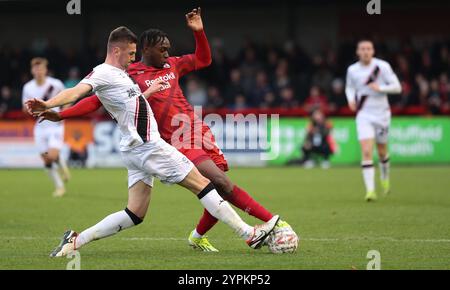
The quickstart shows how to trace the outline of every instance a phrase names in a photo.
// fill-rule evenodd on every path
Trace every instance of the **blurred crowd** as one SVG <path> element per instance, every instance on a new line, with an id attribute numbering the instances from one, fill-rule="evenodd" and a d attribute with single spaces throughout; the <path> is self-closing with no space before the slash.
<path id="1" fill-rule="evenodd" d="M 256 42 L 248 39 L 244 40 L 238 53 L 234 55 L 227 54 L 220 39 L 210 38 L 213 60 L 211 67 L 189 74 L 182 79 L 182 86 L 189 101 L 193 104 L 212 110 L 222 108 L 233 110 L 258 108 L 262 109 L 281 108 L 302 108 L 306 113 L 318 108 L 330 115 L 341 115 L 346 113 L 345 81 L 346 67 L 355 61 L 355 40 L 342 41 L 337 49 L 329 45 L 323 45 L 321 49 L 312 54 L 308 53 L 293 41 L 273 44 Z M 420 114 L 448 114 L 450 110 L 450 39 L 434 39 L 391 41 L 375 39 L 376 56 L 390 62 L 401 82 L 403 89 L 401 94 L 389 98 L 394 112 Z M 82 52 L 74 49 L 63 50 L 45 41 L 36 41 L 27 48 L 18 49 L 5 46 L 0 47 L 0 119 L 8 112 L 21 109 L 21 88 L 31 77 L 29 70 L 29 61 L 34 56 L 46 56 L 49 60 L 51 74 L 63 81 L 67 87 L 73 86 L 96 65 L 103 62 L 105 51 L 99 47 L 87 47 Z M 182 51 L 174 51 L 174 55 L 187 53 Z"/>

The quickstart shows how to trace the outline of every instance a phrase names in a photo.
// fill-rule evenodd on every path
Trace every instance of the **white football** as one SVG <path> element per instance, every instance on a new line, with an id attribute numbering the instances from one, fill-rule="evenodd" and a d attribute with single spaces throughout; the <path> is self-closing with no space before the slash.
<path id="1" fill-rule="evenodd" d="M 299 239 L 296 233 L 289 227 L 284 227 L 280 228 L 275 228 L 273 232 L 269 236 L 267 243 L 268 247 L 271 252 L 275 254 L 288 253 L 294 253 L 298 247 Z"/>

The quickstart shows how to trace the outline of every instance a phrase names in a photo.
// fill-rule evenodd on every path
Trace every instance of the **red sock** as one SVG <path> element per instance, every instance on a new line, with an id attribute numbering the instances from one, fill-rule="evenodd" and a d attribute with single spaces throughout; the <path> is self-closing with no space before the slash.
<path id="1" fill-rule="evenodd" d="M 211 229 L 218 221 L 218 219 L 213 216 L 205 209 L 203 214 L 196 228 L 197 233 L 201 235 L 203 235 Z"/>
<path id="2" fill-rule="evenodd" d="M 273 216 L 270 212 L 257 202 L 246 192 L 242 189 L 235 185 L 233 188 L 232 194 L 227 196 L 226 200 L 235 206 L 253 216 L 265 222 L 269 221 Z M 213 216 L 205 209 L 203 214 L 196 228 L 197 234 L 203 235 L 211 229 L 219 221 Z"/>
<path id="3" fill-rule="evenodd" d="M 232 193 L 227 199 L 230 203 L 251 215 L 265 222 L 269 221 L 273 216 L 270 212 L 252 198 L 247 192 L 235 185 L 233 189 Z"/>

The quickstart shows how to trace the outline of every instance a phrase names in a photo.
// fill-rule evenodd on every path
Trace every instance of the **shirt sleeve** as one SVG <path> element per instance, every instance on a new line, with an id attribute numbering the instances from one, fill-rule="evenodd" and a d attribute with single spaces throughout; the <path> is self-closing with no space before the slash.
<path id="1" fill-rule="evenodd" d="M 387 62 L 385 66 L 383 66 L 382 77 L 384 83 L 379 86 L 380 90 L 382 93 L 391 94 L 397 94 L 401 92 L 401 85 L 399 80 L 389 64 Z"/>
<path id="2" fill-rule="evenodd" d="M 347 99 L 348 103 L 356 102 L 355 101 L 355 97 L 356 89 L 354 83 L 354 82 L 351 76 L 350 69 L 347 69 L 346 80 L 345 92 Z"/>
<path id="3" fill-rule="evenodd" d="M 64 119 L 84 116 L 90 113 L 94 112 L 102 106 L 101 102 L 100 101 L 96 95 L 92 95 L 83 99 L 71 107 L 70 107 L 66 109 L 61 112 L 60 113 L 61 118 Z"/>
<path id="4" fill-rule="evenodd" d="M 107 74 L 99 70 L 95 70 L 90 73 L 82 80 L 81 79 L 80 83 L 88 84 L 92 87 L 92 91 L 96 91 L 101 89 L 105 87 L 109 82 Z"/>
<path id="5" fill-rule="evenodd" d="M 212 60 L 211 56 L 211 52 L 207 38 L 205 32 L 203 30 L 194 32 L 194 36 L 196 44 L 196 49 L 194 54 L 189 54 L 174 58 L 176 62 L 176 67 L 179 75 L 182 76 L 194 70 L 197 70 L 205 67 L 211 64 Z"/>
<path id="6" fill-rule="evenodd" d="M 32 95 L 31 97 L 27 89 L 27 86 L 24 86 L 22 90 L 22 104 L 25 104 L 25 102 L 31 99 L 32 99 Z"/>

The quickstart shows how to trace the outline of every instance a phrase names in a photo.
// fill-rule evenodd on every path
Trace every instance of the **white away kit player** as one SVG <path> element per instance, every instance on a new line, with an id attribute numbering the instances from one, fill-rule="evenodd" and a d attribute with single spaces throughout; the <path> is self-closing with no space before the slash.
<path id="1" fill-rule="evenodd" d="M 111 32 L 108 41 L 106 61 L 97 67 L 77 85 L 73 88 L 65 90 L 55 97 L 46 102 L 35 99 L 28 101 L 27 105 L 30 112 L 42 116 L 47 109 L 69 103 L 92 91 L 96 94 L 105 108 L 117 123 L 121 133 L 120 148 L 123 160 L 128 170 L 128 203 L 126 208 L 108 216 L 95 225 L 78 234 L 70 230 L 65 233 L 59 246 L 52 252 L 50 256 L 63 256 L 74 250 L 78 249 L 89 242 L 110 236 L 122 230 L 129 228 L 142 222 L 147 212 L 153 180 L 155 176 L 165 183 L 178 184 L 188 189 L 198 197 L 202 205 L 215 217 L 229 226 L 253 248 L 260 248 L 269 236 L 279 219 L 278 214 L 266 223 L 259 226 L 252 227 L 245 223 L 226 201 L 222 199 L 210 181 L 201 175 L 191 162 L 177 150 L 160 138 L 156 122 L 151 108 L 146 99 L 153 93 L 162 89 L 165 85 L 164 81 L 155 82 L 143 94 L 138 86 L 125 71 L 129 64 L 135 60 L 137 38 L 127 27 L 119 27 Z"/>
<path id="2" fill-rule="evenodd" d="M 55 185 L 55 189 L 53 195 L 57 197 L 64 195 L 65 191 L 64 182 L 70 178 L 70 174 L 65 161 L 59 154 L 64 142 L 64 123 L 42 122 L 36 122 L 34 129 L 34 138 L 49 176 Z M 46 101 L 54 97 L 64 89 L 63 83 L 59 80 L 53 77 L 47 76 L 47 69 L 48 61 L 44 58 L 37 57 L 31 60 L 31 72 L 34 79 L 26 83 L 23 88 L 22 99 L 23 104 L 34 98 Z"/>
<path id="3" fill-rule="evenodd" d="M 390 107 L 387 94 L 397 94 L 401 92 L 401 86 L 397 77 L 389 64 L 385 61 L 374 57 L 374 44 L 369 40 L 362 40 L 358 42 L 356 51 L 359 61 L 348 67 L 346 79 L 346 95 L 350 109 L 356 112 L 356 121 L 358 138 L 361 146 L 362 156 L 362 160 L 361 164 L 366 191 L 366 201 L 373 201 L 377 199 L 375 188 L 375 171 L 373 161 L 373 147 L 376 142 L 380 165 L 380 175 L 383 191 L 386 195 L 390 191 L 389 171 L 388 136 L 391 117 Z"/>

